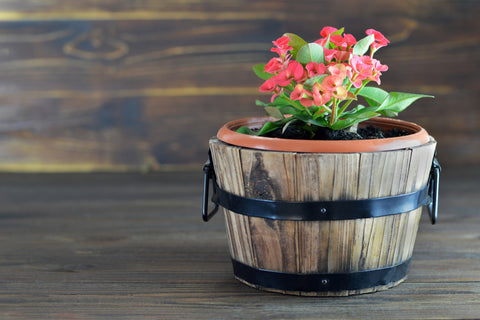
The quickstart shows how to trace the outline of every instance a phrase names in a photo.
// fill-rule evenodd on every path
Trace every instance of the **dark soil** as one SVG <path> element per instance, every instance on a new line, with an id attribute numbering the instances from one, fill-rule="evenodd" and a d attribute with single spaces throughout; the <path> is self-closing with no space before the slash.
<path id="1" fill-rule="evenodd" d="M 332 140 L 351 140 L 374 139 L 388 138 L 392 137 L 405 136 L 411 133 L 407 131 L 394 128 L 391 130 L 385 131 L 377 127 L 369 126 L 362 128 L 358 128 L 356 133 L 342 130 L 334 130 L 327 128 L 319 127 L 313 138 L 311 138 L 311 133 L 301 128 L 289 126 L 286 131 L 282 134 L 282 128 L 272 131 L 264 136 L 270 137 L 290 139 Z"/>

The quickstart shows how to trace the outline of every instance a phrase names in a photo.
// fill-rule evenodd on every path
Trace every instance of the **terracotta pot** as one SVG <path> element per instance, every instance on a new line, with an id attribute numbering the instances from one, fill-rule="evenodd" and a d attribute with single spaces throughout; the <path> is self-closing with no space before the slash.
<path id="1" fill-rule="evenodd" d="M 410 135 L 392 138 L 378 139 L 352 140 L 333 141 L 317 140 L 307 140 L 287 139 L 253 136 L 235 132 L 238 128 L 245 126 L 251 129 L 258 129 L 262 127 L 264 123 L 273 119 L 266 117 L 248 118 L 236 120 L 227 123 L 218 131 L 217 136 L 221 141 L 234 145 L 255 149 L 263 150 L 318 153 L 349 153 L 362 152 L 383 151 L 408 148 L 424 144 L 429 141 L 429 135 L 423 128 L 414 123 L 388 118 L 375 118 L 361 123 L 360 126 L 366 126 L 370 125 L 379 127 L 384 130 L 395 128 L 406 130 L 412 133 Z"/>

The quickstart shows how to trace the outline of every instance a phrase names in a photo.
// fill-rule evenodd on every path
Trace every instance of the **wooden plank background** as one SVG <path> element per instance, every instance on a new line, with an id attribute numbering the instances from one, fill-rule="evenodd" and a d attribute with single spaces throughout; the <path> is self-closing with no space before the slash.
<path id="1" fill-rule="evenodd" d="M 436 96 L 435 100 L 420 100 L 400 117 L 421 124 L 437 139 L 439 156 L 444 166 L 480 163 L 480 131 L 478 76 L 480 69 L 480 2 L 465 0 L 386 1 L 234 0 L 165 0 L 161 1 L 91 0 L 84 1 L 68 0 L 35 1 L 0 0 L 0 171 L 40 171 L 153 170 L 200 165 L 205 160 L 208 140 L 224 122 L 241 117 L 263 115 L 262 110 L 254 104 L 260 83 L 251 70 L 252 65 L 268 61 L 271 42 L 286 31 L 301 34 L 307 39 L 316 40 L 323 25 L 343 26 L 358 38 L 362 38 L 365 29 L 372 27 L 381 31 L 393 42 L 377 56 L 391 68 L 382 78 L 385 90 L 428 93 Z"/>

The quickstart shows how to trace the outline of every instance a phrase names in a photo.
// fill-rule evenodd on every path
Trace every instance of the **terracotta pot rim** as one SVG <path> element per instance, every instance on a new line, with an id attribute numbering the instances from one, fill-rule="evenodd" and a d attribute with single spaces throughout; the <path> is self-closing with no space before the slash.
<path id="1" fill-rule="evenodd" d="M 425 144 L 429 142 L 430 138 L 426 130 L 414 123 L 401 120 L 381 117 L 368 120 L 361 123 L 360 126 L 373 125 L 377 126 L 383 129 L 391 129 L 394 127 L 412 132 L 405 136 L 379 139 L 351 140 L 304 140 L 276 138 L 253 136 L 236 132 L 236 130 L 242 126 L 246 126 L 252 129 L 259 128 L 267 121 L 272 120 L 270 117 L 253 117 L 230 121 L 220 128 L 217 134 L 218 139 L 226 143 L 242 147 L 254 149 L 274 151 L 310 153 L 348 153 L 367 152 L 386 151 L 410 148 Z"/>

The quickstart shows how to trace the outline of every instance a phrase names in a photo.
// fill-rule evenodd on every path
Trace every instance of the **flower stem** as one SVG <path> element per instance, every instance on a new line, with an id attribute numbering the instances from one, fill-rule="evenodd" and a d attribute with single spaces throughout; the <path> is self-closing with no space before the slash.
<path id="1" fill-rule="evenodd" d="M 336 122 L 337 116 L 337 100 L 335 97 L 333 100 L 332 110 L 330 120 L 330 126 L 331 126 Z"/>
<path id="2" fill-rule="evenodd" d="M 312 115 L 312 114 L 308 107 L 304 107 L 302 108 L 297 105 L 292 99 L 285 94 L 283 92 L 283 97 L 295 108 L 299 110 L 305 110 L 311 117 Z"/>
<path id="3" fill-rule="evenodd" d="M 345 102 L 343 106 L 340 109 L 338 113 L 339 115 L 343 114 L 343 113 L 346 109 L 351 103 L 354 100 L 350 100 L 346 102 Z M 369 80 L 368 80 L 361 84 L 363 85 L 355 91 L 354 95 L 357 96 L 358 93 L 368 84 Z"/>
<path id="4" fill-rule="evenodd" d="M 345 102 L 343 106 L 340 109 L 338 113 L 340 115 L 344 114 L 343 113 L 346 109 L 351 103 L 354 100 L 350 100 L 346 102 Z"/>
<path id="5" fill-rule="evenodd" d="M 366 80 L 368 81 L 363 82 L 361 87 L 357 89 L 355 93 L 353 94 L 357 95 L 370 81 L 371 80 Z"/>
<path id="6" fill-rule="evenodd" d="M 326 112 L 330 113 L 332 112 L 331 109 L 324 105 L 322 105 L 322 107 L 321 105 L 319 109 L 313 116 L 313 118 L 316 119 L 324 113 Z"/>

